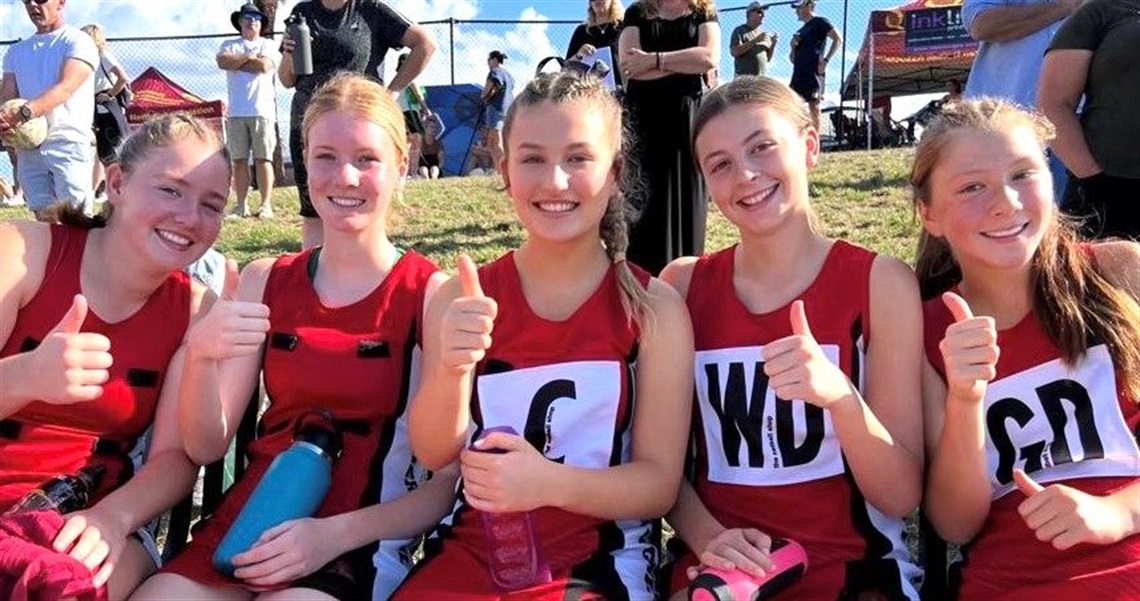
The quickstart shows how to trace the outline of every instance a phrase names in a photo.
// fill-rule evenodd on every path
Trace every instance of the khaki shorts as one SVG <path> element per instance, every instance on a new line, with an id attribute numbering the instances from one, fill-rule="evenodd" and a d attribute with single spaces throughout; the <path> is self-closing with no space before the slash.
<path id="1" fill-rule="evenodd" d="M 232 160 L 248 160 L 251 152 L 254 160 L 272 160 L 276 141 L 274 124 L 270 119 L 263 117 L 231 117 L 226 120 L 226 144 Z"/>

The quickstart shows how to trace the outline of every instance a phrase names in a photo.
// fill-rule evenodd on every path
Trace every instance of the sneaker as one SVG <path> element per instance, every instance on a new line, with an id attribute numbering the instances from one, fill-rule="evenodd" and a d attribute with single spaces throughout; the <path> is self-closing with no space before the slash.
<path id="1" fill-rule="evenodd" d="M 263 220 L 273 220 L 275 216 L 272 206 L 266 205 L 261 208 L 258 214 L 258 217 Z"/>
<path id="2" fill-rule="evenodd" d="M 26 202 L 21 192 L 0 199 L 0 206 L 7 207 L 18 207 L 25 206 Z"/>
<path id="3" fill-rule="evenodd" d="M 226 215 L 226 219 L 236 219 L 247 218 L 251 216 L 248 206 L 243 206 L 239 205 L 234 207 L 232 211 Z"/>

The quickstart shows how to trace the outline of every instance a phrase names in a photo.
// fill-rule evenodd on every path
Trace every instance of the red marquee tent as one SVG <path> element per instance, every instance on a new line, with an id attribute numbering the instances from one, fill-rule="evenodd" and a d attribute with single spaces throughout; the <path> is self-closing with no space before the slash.
<path id="1" fill-rule="evenodd" d="M 139 125 L 157 116 L 176 113 L 185 113 L 206 120 L 220 130 L 222 118 L 226 115 L 223 102 L 219 100 L 206 100 L 188 91 L 164 75 L 154 67 L 149 67 L 130 83 L 133 99 L 127 110 L 128 122 L 132 125 Z"/>
<path id="2" fill-rule="evenodd" d="M 947 82 L 952 79 L 966 80 L 977 50 L 977 42 L 968 38 L 960 17 L 962 0 L 914 0 L 905 5 L 889 10 L 872 11 L 859 57 L 844 82 L 841 98 L 848 100 L 866 97 L 901 96 L 945 91 Z"/>

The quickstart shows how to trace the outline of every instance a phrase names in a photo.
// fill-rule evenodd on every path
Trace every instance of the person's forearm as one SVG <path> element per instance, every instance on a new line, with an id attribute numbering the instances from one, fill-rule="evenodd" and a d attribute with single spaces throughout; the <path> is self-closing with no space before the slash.
<path id="1" fill-rule="evenodd" d="M 186 453 L 193 462 L 204 465 L 216 460 L 225 454 L 237 429 L 226 418 L 220 392 L 219 362 L 211 359 L 198 359 L 188 356 L 184 363 L 178 391 L 178 425 Z"/>
<path id="2" fill-rule="evenodd" d="M 412 49 L 405 60 L 402 66 L 398 69 L 389 86 L 389 90 L 393 92 L 400 92 L 415 80 L 424 69 L 435 50 L 435 44 L 429 40 L 428 40 Z"/>
<path id="3" fill-rule="evenodd" d="M 200 469 L 178 450 L 166 450 L 149 455 L 145 463 L 128 481 L 97 504 L 99 510 L 117 518 L 124 532 L 131 533 L 171 508 L 192 491 Z"/>
<path id="4" fill-rule="evenodd" d="M 293 56 L 292 52 L 286 52 L 282 54 L 282 58 L 278 67 L 277 74 L 279 80 L 285 88 L 293 88 L 296 83 L 296 77 L 293 68 L 292 60 Z"/>
<path id="5" fill-rule="evenodd" d="M 829 411 L 843 452 L 863 496 L 881 512 L 890 517 L 903 518 L 917 507 L 922 497 L 922 461 L 911 451 L 893 439 L 890 433 L 852 386 L 850 395 L 832 405 Z"/>
<path id="6" fill-rule="evenodd" d="M 0 419 L 6 418 L 16 413 L 29 403 L 37 399 L 34 390 L 30 385 L 35 381 L 35 375 L 29 372 L 28 353 L 19 353 L 0 360 Z"/>
<path id="7" fill-rule="evenodd" d="M 829 61 L 836 53 L 841 45 L 841 38 L 832 38 L 830 46 L 827 52 L 824 57 L 824 60 Z"/>
<path id="8" fill-rule="evenodd" d="M 242 68 L 252 57 L 230 53 L 222 53 L 217 56 L 217 63 L 219 67 L 224 70 L 237 70 Z"/>
<path id="9" fill-rule="evenodd" d="M 667 72 L 690 74 L 703 74 L 716 67 L 712 51 L 702 46 L 697 46 L 681 50 L 660 53 L 659 70 Z"/>
<path id="10" fill-rule="evenodd" d="M 121 67 L 116 67 L 112 70 L 112 74 L 115 75 L 115 81 L 109 93 L 112 97 L 116 96 L 126 88 L 129 82 L 125 72 L 123 71 Z"/>
<path id="11" fill-rule="evenodd" d="M 941 436 L 930 461 L 925 501 L 926 513 L 940 535 L 948 541 L 962 544 L 972 539 L 982 527 L 989 512 L 991 497 L 985 454 L 985 433 L 981 404 L 961 402 L 947 397 L 945 416 Z"/>
<path id="12" fill-rule="evenodd" d="M 436 373 L 424 375 L 409 412 L 409 429 L 411 445 L 417 460 L 430 469 L 439 470 L 455 461 L 465 443 L 470 416 L 469 404 L 472 374 L 461 375 L 439 366 Z"/>
<path id="13" fill-rule="evenodd" d="M 249 57 L 247 61 L 240 66 L 238 70 L 254 74 L 262 74 L 271 72 L 273 69 L 273 63 L 270 59 L 263 57 Z"/>
<path id="14" fill-rule="evenodd" d="M 398 540 L 417 536 L 436 526 L 453 509 L 458 468 L 449 466 L 412 491 L 392 501 L 376 504 L 354 511 L 327 518 L 330 536 L 339 541 L 346 552 L 380 540 Z"/>
<path id="15" fill-rule="evenodd" d="M 27 103 L 34 117 L 42 116 L 47 114 L 71 97 L 75 90 L 71 89 L 60 82 L 50 87 L 42 94 L 31 100 Z"/>
<path id="16" fill-rule="evenodd" d="M 1016 40 L 1031 34 L 1050 24 L 1071 14 L 1072 10 L 1065 2 L 1048 2 L 1028 5 L 989 8 L 975 18 L 969 30 L 970 36 L 977 40 L 988 42 L 1006 42 Z"/>
<path id="17" fill-rule="evenodd" d="M 617 520 L 626 519 L 653 519 L 663 516 L 676 503 L 680 478 L 679 470 L 674 474 L 663 465 L 650 461 L 636 459 L 630 462 L 612 467 L 599 469 L 580 468 L 551 462 L 550 476 L 553 480 L 547 484 L 551 491 L 552 505 L 571 512 L 603 519 Z"/>
<path id="18" fill-rule="evenodd" d="M 1076 114 L 1077 102 L 1041 88 L 1037 97 L 1038 107 L 1054 126 L 1056 131 L 1056 136 L 1051 144 L 1051 148 L 1060 158 L 1066 167 L 1078 178 L 1089 177 L 1100 172 L 1101 168 L 1092 154 L 1085 139 L 1083 129 Z"/>
<path id="19" fill-rule="evenodd" d="M 682 479 L 679 490 L 677 502 L 666 516 L 666 520 L 673 528 L 676 533 L 694 553 L 698 555 L 707 547 L 709 542 L 726 528 L 715 518 L 703 503 L 690 483 Z"/>

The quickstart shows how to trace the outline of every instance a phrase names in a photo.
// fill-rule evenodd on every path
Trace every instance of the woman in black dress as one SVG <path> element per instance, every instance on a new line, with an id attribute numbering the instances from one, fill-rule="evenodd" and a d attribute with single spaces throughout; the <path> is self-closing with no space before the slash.
<path id="1" fill-rule="evenodd" d="M 622 26 L 623 7 L 620 0 L 588 0 L 588 10 L 586 23 L 579 24 L 573 33 L 566 52 L 566 59 L 579 61 L 588 56 L 593 55 L 599 48 L 609 48 L 611 52 L 611 68 L 619 85 L 622 80 L 620 67 L 618 41 Z"/>
<path id="2" fill-rule="evenodd" d="M 696 172 L 689 143 L 691 119 L 700 101 L 705 85 L 705 76 L 714 70 L 719 61 L 720 32 L 713 0 L 640 0 L 627 9 L 619 42 L 623 77 L 626 82 L 625 102 L 631 118 L 637 141 L 634 159 L 641 171 L 645 187 L 641 217 L 631 230 L 628 259 L 655 274 L 676 257 L 701 254 L 704 247 L 706 204 L 699 176 Z"/>

